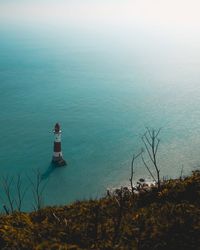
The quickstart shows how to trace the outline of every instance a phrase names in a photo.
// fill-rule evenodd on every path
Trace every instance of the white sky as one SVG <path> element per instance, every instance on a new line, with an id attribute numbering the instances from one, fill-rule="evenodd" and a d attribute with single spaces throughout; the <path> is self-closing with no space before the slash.
<path id="1" fill-rule="evenodd" d="M 124 0 L 113 2 L 115 1 L 87 1 L 49 1 L 12 1 L 6 0 L 8 1 L 0 1 L 0 22 L 52 22 L 56 23 L 71 22 L 81 23 L 83 22 L 88 23 L 92 22 L 97 23 L 97 22 L 106 23 L 129 23 L 133 22 L 142 23 L 152 23 L 153 25 L 170 26 L 172 27 L 199 28 L 200 24 L 200 0 L 131 0 Z"/>

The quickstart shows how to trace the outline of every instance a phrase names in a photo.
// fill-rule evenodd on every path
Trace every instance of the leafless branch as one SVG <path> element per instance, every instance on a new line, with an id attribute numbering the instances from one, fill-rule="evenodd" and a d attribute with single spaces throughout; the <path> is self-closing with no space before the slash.
<path id="1" fill-rule="evenodd" d="M 20 213 L 22 207 L 22 203 L 24 199 L 25 195 L 27 191 L 27 188 L 24 188 L 23 190 L 21 176 L 22 175 L 18 174 L 16 184 L 17 195 L 16 196 L 15 203 L 17 207 L 17 209 Z"/>
<path id="2" fill-rule="evenodd" d="M 181 181 L 183 177 L 183 175 L 184 165 L 182 164 L 180 176 Z"/>
<path id="3" fill-rule="evenodd" d="M 147 138 L 145 134 L 143 138 L 142 136 L 142 140 L 146 149 L 150 159 L 151 159 L 152 163 L 153 162 L 153 158 L 151 153 L 149 149 L 145 140 L 146 139 L 147 141 L 146 137 Z M 150 144 L 151 146 L 152 148 L 152 144 Z"/>
<path id="4" fill-rule="evenodd" d="M 158 185 L 159 190 L 160 188 L 160 170 L 157 164 L 157 154 L 160 143 L 160 139 L 158 137 L 160 133 L 161 129 L 161 128 L 156 131 L 157 130 L 153 129 L 146 128 L 147 131 L 146 131 L 142 137 L 142 140 L 146 150 L 149 158 L 153 165 L 154 169 L 156 172 L 157 177 L 155 178 L 152 172 L 144 159 L 143 155 L 142 158 L 142 160 L 146 168 L 154 180 L 157 179 L 156 181 Z"/>
<path id="5" fill-rule="evenodd" d="M 154 181 L 156 182 L 156 180 L 154 176 L 150 170 L 150 169 L 144 159 L 143 154 L 141 157 L 144 165 L 148 171 Z"/>
<path id="6" fill-rule="evenodd" d="M 3 176 L 2 179 L 2 187 L 8 202 L 9 208 L 9 210 L 6 206 L 6 205 L 3 206 L 7 209 L 8 213 L 10 208 L 11 213 L 15 212 L 14 211 L 14 205 L 13 207 L 14 200 L 11 193 L 11 189 L 13 182 L 13 177 L 5 176 L 7 177 Z"/>
<path id="7" fill-rule="evenodd" d="M 41 177 L 43 177 L 42 176 L 39 170 L 38 170 L 34 172 L 34 182 L 28 175 L 27 177 L 32 187 L 32 192 L 34 200 L 34 205 L 33 203 L 34 210 L 40 210 L 42 207 L 43 197 L 43 193 L 46 187 L 47 183 L 47 181 L 43 183 L 42 183 L 43 181 Z"/>
<path id="8" fill-rule="evenodd" d="M 131 175 L 129 179 L 131 186 L 131 191 L 133 195 L 134 193 L 134 187 L 133 182 L 134 168 L 134 163 L 137 158 L 143 153 L 143 150 L 141 150 L 136 156 L 134 153 L 132 158 L 131 165 Z"/>

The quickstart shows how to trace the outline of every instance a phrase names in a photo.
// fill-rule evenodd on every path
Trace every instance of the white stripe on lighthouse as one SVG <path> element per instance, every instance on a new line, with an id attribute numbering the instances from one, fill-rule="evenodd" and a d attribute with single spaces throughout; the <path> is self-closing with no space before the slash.
<path id="1" fill-rule="evenodd" d="M 54 152 L 53 155 L 55 157 L 62 157 L 62 152 Z"/>
<path id="2" fill-rule="evenodd" d="M 55 140 L 53 141 L 57 142 L 61 142 L 61 134 L 55 133 Z"/>

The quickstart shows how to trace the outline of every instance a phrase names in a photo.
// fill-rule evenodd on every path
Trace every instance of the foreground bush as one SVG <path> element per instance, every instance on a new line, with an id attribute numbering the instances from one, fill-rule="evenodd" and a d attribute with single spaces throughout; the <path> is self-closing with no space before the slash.
<path id="1" fill-rule="evenodd" d="M 159 191 L 156 187 L 138 189 L 138 193 L 132 193 L 126 188 L 121 188 L 101 199 L 78 202 L 68 206 L 58 207 L 48 207 L 32 213 L 16 213 L 9 215 L 1 215 L 0 222 L 0 249 L 69 249 L 73 250 L 78 249 L 142 249 L 188 249 L 200 250 L 200 171 L 195 171 L 192 175 L 183 179 L 170 180 L 163 182 Z"/>

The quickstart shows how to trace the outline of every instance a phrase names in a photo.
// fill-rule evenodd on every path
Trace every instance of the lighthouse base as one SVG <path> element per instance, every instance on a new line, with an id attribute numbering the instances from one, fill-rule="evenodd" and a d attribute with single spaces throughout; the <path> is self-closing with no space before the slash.
<path id="1" fill-rule="evenodd" d="M 54 157 L 53 155 L 52 162 L 56 167 L 66 166 L 67 164 L 67 162 L 61 157 Z"/>

